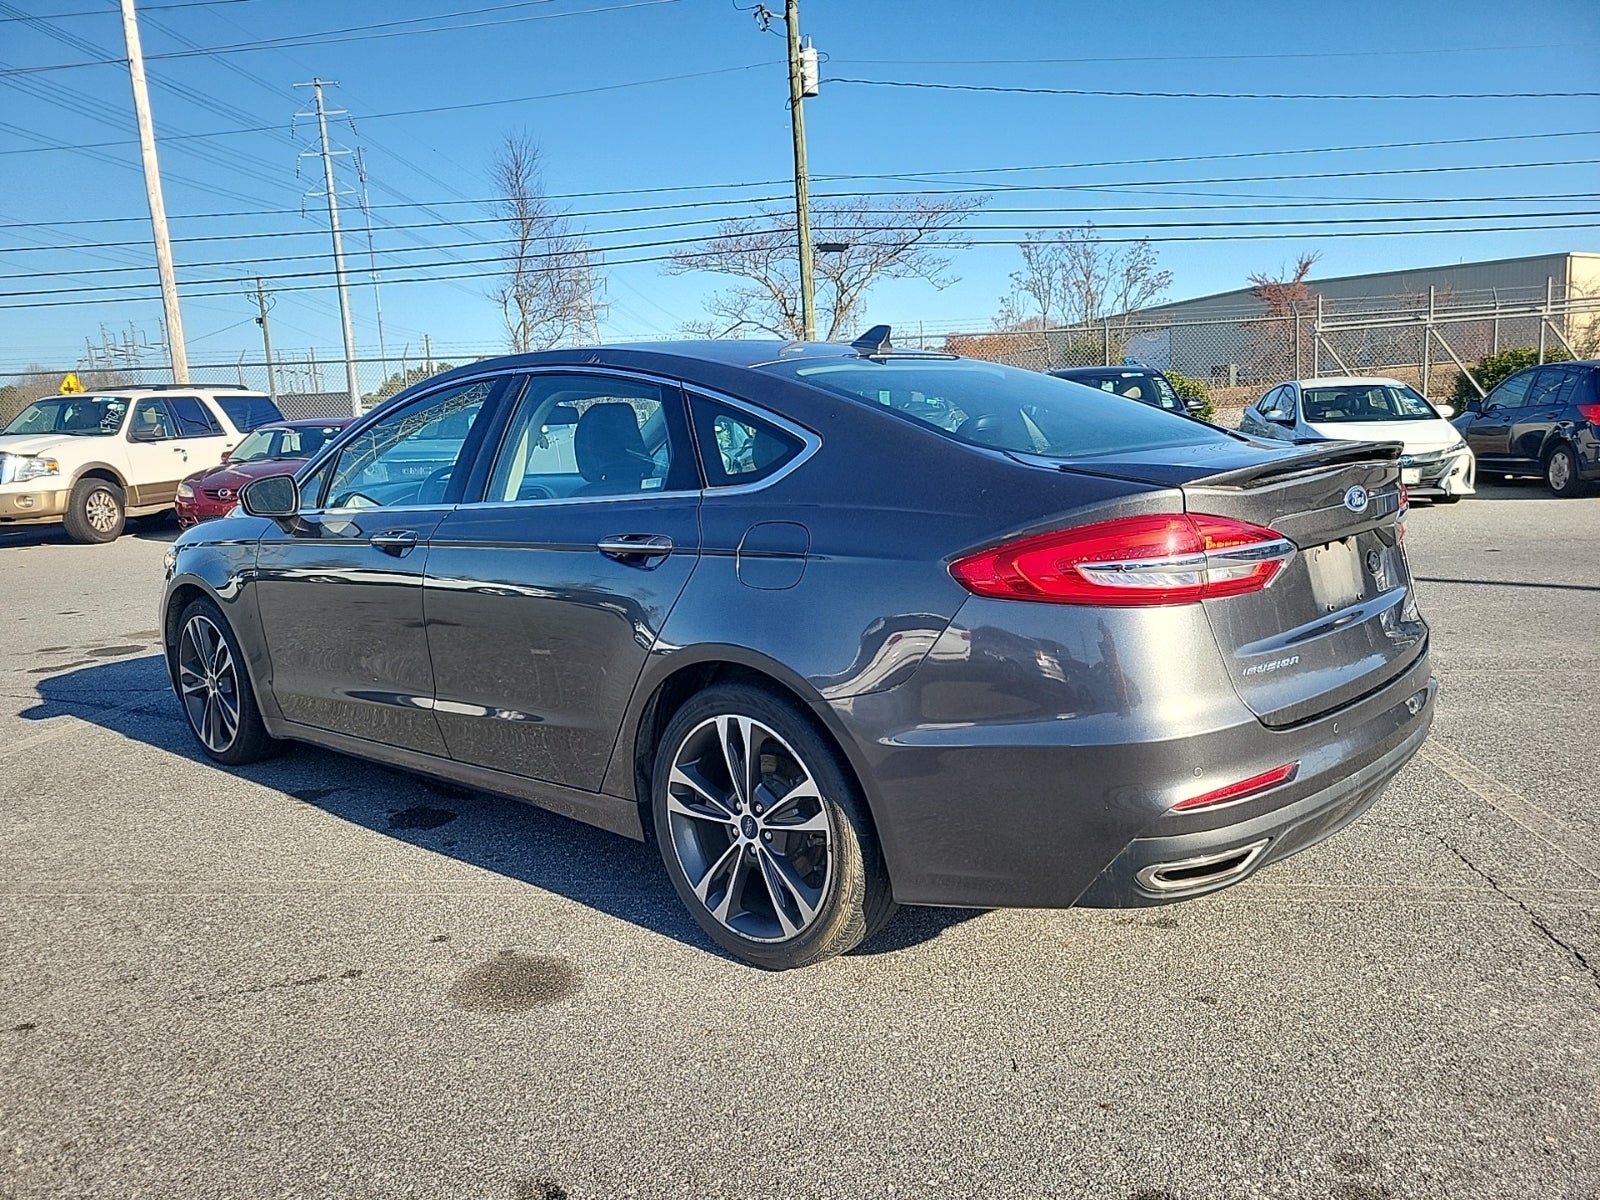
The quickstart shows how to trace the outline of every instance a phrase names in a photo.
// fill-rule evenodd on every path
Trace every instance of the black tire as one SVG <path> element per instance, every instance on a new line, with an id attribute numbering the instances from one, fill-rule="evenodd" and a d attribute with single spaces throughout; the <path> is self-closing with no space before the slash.
<path id="1" fill-rule="evenodd" d="M 96 477 L 80 479 L 72 489 L 63 521 L 65 531 L 70 540 L 84 544 L 108 543 L 120 537 L 126 526 L 125 493 L 116 482 Z"/>
<path id="2" fill-rule="evenodd" d="M 203 752 L 214 761 L 231 767 L 269 758 L 283 748 L 283 744 L 269 735 L 260 716 L 239 641 L 216 603 L 205 596 L 191 601 L 180 614 L 174 664 L 175 691 L 190 727 Z"/>
<path id="3" fill-rule="evenodd" d="M 718 685 L 697 694 L 673 715 L 658 746 L 652 773 L 651 802 L 657 844 L 667 873 L 683 904 L 710 938 L 735 958 L 766 970 L 784 970 L 812 965 L 855 948 L 890 919 L 895 910 L 887 874 L 859 784 L 842 756 L 806 715 L 785 699 L 749 685 Z M 734 763 L 749 761 L 737 748 L 753 744 L 758 748 L 755 784 L 736 785 Z"/>
<path id="4" fill-rule="evenodd" d="M 1563 444 L 1554 448 L 1547 456 L 1545 462 L 1545 482 L 1550 491 L 1559 498 L 1568 498 L 1582 495 L 1588 490 L 1578 474 L 1578 460 L 1571 448 Z"/>

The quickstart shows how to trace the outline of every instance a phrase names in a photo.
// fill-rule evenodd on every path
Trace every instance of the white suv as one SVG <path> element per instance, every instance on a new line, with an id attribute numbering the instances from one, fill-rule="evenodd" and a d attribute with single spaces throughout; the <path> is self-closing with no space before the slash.
<path id="1" fill-rule="evenodd" d="M 214 466 L 252 429 L 283 417 L 269 396 L 240 387 L 171 385 L 112 389 L 40 399 L 27 407 L 0 434 L 0 524 L 61 522 L 72 541 L 109 542 L 122 534 L 126 518 L 171 509 L 180 479 L 192 472 Z"/>

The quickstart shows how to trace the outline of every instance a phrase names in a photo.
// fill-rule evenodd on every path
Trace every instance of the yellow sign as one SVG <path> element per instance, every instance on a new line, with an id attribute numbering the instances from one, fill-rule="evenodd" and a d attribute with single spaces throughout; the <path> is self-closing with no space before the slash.
<path id="1" fill-rule="evenodd" d="M 75 373 L 69 372 L 63 379 L 59 387 L 59 394 L 78 394 L 83 393 L 85 389 Z"/>

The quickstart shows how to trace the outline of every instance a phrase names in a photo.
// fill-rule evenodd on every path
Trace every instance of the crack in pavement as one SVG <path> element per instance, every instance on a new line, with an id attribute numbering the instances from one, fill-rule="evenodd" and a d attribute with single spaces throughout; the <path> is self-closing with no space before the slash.
<path id="1" fill-rule="evenodd" d="M 1600 988 L 1600 965 L 1591 963 L 1584 953 L 1555 933 L 1540 916 L 1519 897 L 1505 888 L 1492 876 L 1441 835 L 1434 834 L 1435 839 L 1470 870 L 1484 880 L 1496 892 L 1512 902 L 1527 916 L 1535 929 L 1553 944 L 1565 952 L 1589 975 L 1596 986 Z"/>

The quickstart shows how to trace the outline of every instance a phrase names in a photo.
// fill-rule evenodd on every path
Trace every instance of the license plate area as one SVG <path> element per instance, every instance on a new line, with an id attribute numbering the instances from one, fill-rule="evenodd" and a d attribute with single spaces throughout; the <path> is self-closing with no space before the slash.
<path id="1" fill-rule="evenodd" d="M 1363 599 L 1365 589 L 1360 557 L 1354 538 L 1350 537 L 1311 548 L 1305 554 L 1314 598 L 1323 612 L 1337 612 Z"/>
<path id="2" fill-rule="evenodd" d="M 1401 474 L 1401 481 L 1405 484 L 1415 484 L 1420 483 L 1422 473 L 1420 468 L 1403 468 Z"/>

